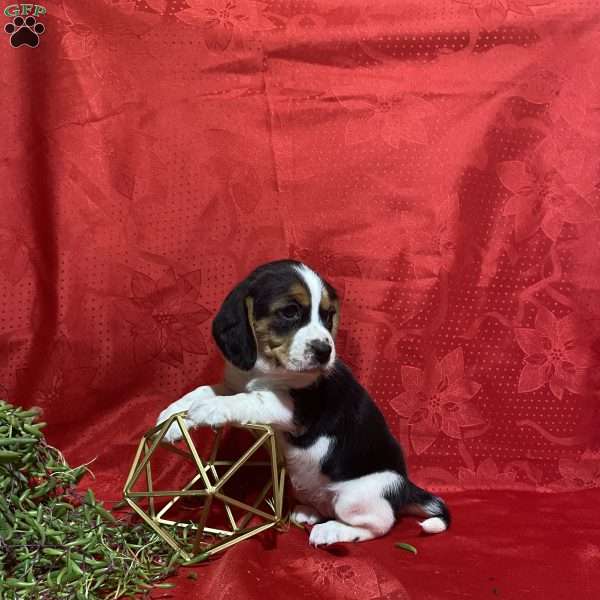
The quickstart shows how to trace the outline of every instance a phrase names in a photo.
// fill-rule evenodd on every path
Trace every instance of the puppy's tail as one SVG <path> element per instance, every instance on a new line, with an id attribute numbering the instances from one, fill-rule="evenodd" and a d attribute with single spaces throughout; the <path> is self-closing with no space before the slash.
<path id="1" fill-rule="evenodd" d="M 419 523 L 425 533 L 440 533 L 446 530 L 451 524 L 451 518 L 450 513 L 446 505 L 442 499 L 419 487 L 407 480 L 405 490 L 404 504 L 401 508 L 401 513 L 427 517 L 425 520 Z"/>

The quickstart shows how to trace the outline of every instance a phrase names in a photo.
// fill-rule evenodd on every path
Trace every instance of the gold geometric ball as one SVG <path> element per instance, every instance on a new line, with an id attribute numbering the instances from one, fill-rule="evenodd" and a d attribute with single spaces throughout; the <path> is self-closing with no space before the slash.
<path id="1" fill-rule="evenodd" d="M 235 456 L 227 455 L 223 428 L 215 429 L 203 428 L 195 443 L 185 425 L 182 413 L 178 413 L 145 433 L 140 442 L 124 488 L 124 496 L 127 503 L 150 527 L 187 560 L 200 553 L 212 555 L 252 536 L 282 523 L 285 473 L 282 455 L 278 450 L 275 432 L 269 425 L 250 424 L 231 426 L 244 432 L 239 438 L 247 438 L 246 447 L 239 456 L 240 439 L 235 446 Z M 164 436 L 173 423 L 181 429 L 182 439 L 176 445 L 163 442 Z"/>

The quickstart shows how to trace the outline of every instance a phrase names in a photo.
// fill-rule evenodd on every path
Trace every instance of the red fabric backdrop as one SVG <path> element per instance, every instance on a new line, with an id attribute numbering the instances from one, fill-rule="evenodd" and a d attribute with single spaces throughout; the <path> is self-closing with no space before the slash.
<path id="1" fill-rule="evenodd" d="M 566 598 L 575 580 L 582 598 L 599 597 L 600 544 L 596 512 L 600 483 L 599 344 L 600 312 L 600 9 L 585 0 L 437 0 L 405 2 L 346 0 L 46 0 L 40 46 L 12 48 L 6 33 L 0 51 L 2 102 L 0 260 L 0 380 L 10 401 L 44 407 L 49 439 L 75 464 L 95 457 L 96 489 L 109 500 L 118 497 L 137 441 L 163 407 L 196 385 L 218 381 L 221 364 L 209 334 L 211 318 L 230 286 L 263 261 L 289 256 L 306 261 L 332 281 L 344 297 L 339 351 L 373 395 L 404 446 L 415 481 L 450 495 L 459 517 L 454 533 L 421 541 L 432 555 L 406 566 L 409 585 L 398 579 L 399 556 L 387 538 L 336 557 L 308 550 L 301 531 L 284 536 L 283 551 L 256 556 L 258 542 L 247 542 L 207 569 L 191 589 L 250 596 L 273 584 L 300 597 L 421 598 L 486 597 L 495 592 L 493 564 L 525 582 L 513 587 L 514 598 L 535 597 L 542 588 Z M 543 531 L 562 522 L 561 507 L 591 530 L 571 528 L 573 554 L 544 547 Z M 518 563 L 518 543 L 524 553 L 559 561 L 569 577 Z M 393 538 L 411 539 L 417 529 L 404 523 Z M 236 568 L 246 574 L 225 583 L 223 572 Z M 484 563 L 463 563 L 474 552 Z"/>

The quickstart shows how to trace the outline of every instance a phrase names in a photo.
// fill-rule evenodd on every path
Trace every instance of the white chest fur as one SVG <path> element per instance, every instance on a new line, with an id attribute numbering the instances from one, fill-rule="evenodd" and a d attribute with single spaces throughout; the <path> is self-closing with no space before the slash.
<path id="1" fill-rule="evenodd" d="M 280 441 L 286 460 L 286 465 L 296 500 L 302 503 L 307 504 L 315 508 L 324 516 L 331 515 L 334 495 L 329 486 L 331 480 L 321 473 L 321 463 L 328 453 L 333 442 L 332 438 L 324 436 L 320 437 L 310 446 L 306 448 L 299 448 L 290 444 L 281 436 Z"/>

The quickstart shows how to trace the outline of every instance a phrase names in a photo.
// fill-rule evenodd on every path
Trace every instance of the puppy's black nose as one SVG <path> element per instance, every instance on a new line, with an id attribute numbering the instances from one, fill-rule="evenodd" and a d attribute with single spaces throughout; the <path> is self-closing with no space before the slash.
<path id="1" fill-rule="evenodd" d="M 321 364 L 327 363 L 331 355 L 332 349 L 331 345 L 328 342 L 320 340 L 315 340 L 310 343 L 310 347 L 314 355 L 316 360 Z"/>

